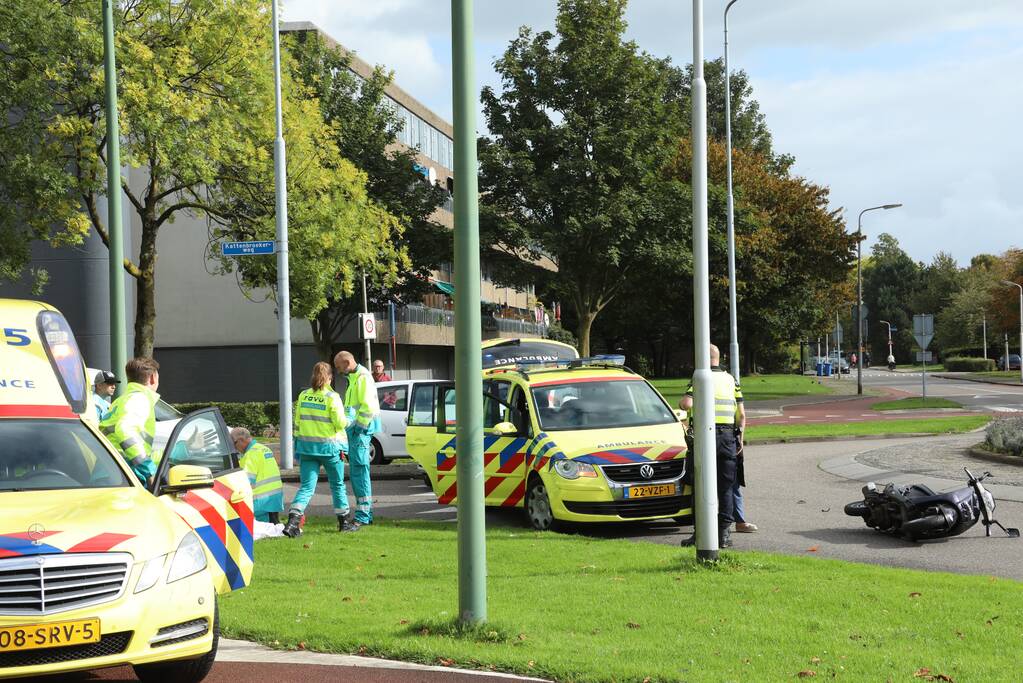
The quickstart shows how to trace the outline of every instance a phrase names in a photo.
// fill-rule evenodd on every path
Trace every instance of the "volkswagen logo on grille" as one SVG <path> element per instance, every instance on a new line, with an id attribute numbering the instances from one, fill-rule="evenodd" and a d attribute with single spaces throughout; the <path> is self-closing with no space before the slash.
<path id="1" fill-rule="evenodd" d="M 643 478 L 648 480 L 653 478 L 655 473 L 653 466 L 649 464 L 645 464 L 640 467 L 639 473 Z"/>

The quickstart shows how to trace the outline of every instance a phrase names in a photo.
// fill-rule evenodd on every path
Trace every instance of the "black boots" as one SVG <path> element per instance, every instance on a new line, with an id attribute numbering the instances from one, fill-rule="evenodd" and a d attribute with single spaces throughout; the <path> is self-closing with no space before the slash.
<path id="1" fill-rule="evenodd" d="M 286 523 L 282 532 L 284 535 L 292 538 L 296 538 L 302 535 L 301 522 L 302 514 L 298 512 L 294 511 L 290 512 Z"/>
<path id="2" fill-rule="evenodd" d="M 338 525 L 338 532 L 353 532 L 359 529 L 360 525 L 354 522 L 349 513 L 344 515 L 337 515 Z"/>
<path id="3" fill-rule="evenodd" d="M 719 533 L 718 542 L 719 548 L 728 548 L 733 547 L 730 532 L 729 525 L 719 527 Z M 691 537 L 683 539 L 680 543 L 680 547 L 695 547 L 696 543 L 696 534 L 694 533 Z"/>

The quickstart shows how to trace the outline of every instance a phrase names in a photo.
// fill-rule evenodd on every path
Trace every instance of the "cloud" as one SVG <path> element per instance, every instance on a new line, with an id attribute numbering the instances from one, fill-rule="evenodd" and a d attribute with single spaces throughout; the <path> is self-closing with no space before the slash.
<path id="1" fill-rule="evenodd" d="M 1001 252 L 1010 245 L 1023 246 L 1018 238 L 1023 206 L 1016 190 L 1022 175 L 1014 160 L 1022 157 L 1015 113 L 1023 109 L 1023 93 L 1016 74 L 1023 73 L 1023 11 L 1018 0 L 986 0 L 982 3 L 957 0 L 863 0 L 853 3 L 789 0 L 785 4 L 740 0 L 729 12 L 731 66 L 746 70 L 774 135 L 776 149 L 797 156 L 796 171 L 832 189 L 833 206 L 845 206 L 853 229 L 860 208 L 890 201 L 903 201 L 904 209 L 870 214 L 865 233 L 891 232 L 914 258 L 928 262 L 938 250 L 950 251 L 963 264 L 978 252 Z M 311 20 L 369 62 L 394 69 L 396 83 L 447 120 L 451 117 L 450 3 L 433 0 L 283 0 L 286 20 Z M 486 0 L 475 3 L 477 83 L 497 85 L 491 63 L 524 24 L 539 30 L 552 29 L 557 5 L 551 0 L 517 0 L 511 3 Z M 692 61 L 691 3 L 674 0 L 632 0 L 627 9 L 628 35 L 647 51 L 682 64 Z M 723 2 L 705 3 L 705 55 L 709 60 L 722 54 Z"/>

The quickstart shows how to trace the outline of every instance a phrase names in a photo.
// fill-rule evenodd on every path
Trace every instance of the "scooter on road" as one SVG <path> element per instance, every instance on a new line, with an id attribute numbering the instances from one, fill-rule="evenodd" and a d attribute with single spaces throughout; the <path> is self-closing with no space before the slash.
<path id="1" fill-rule="evenodd" d="M 1019 529 L 1005 527 L 992 517 L 995 506 L 994 496 L 982 485 L 983 480 L 992 475 L 988 471 L 977 477 L 964 467 L 968 480 L 967 487 L 944 493 L 936 493 L 924 485 L 897 486 L 888 483 L 881 491 L 873 481 L 862 488 L 864 499 L 847 504 L 844 509 L 846 515 L 862 518 L 868 527 L 874 528 L 883 533 L 900 536 L 912 541 L 929 540 L 960 535 L 981 520 L 985 527 L 986 536 L 991 536 L 991 526 L 999 526 L 1010 538 L 1020 537 Z"/>

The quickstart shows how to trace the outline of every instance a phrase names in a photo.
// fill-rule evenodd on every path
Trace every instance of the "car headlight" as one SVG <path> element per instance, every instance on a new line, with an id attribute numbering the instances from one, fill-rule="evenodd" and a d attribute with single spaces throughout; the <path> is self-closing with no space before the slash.
<path id="1" fill-rule="evenodd" d="M 161 555 L 147 561 L 144 565 L 136 585 L 134 593 L 140 593 L 154 586 L 160 578 L 166 561 L 166 555 Z"/>
<path id="2" fill-rule="evenodd" d="M 595 468 L 591 465 L 587 463 L 581 463 L 577 461 L 569 459 L 556 460 L 554 466 L 555 471 L 562 477 L 566 479 L 573 480 L 582 477 L 591 478 L 595 478 L 597 475 Z"/>
<path id="3" fill-rule="evenodd" d="M 167 583 L 172 583 L 176 581 L 193 575 L 205 569 L 207 565 L 206 554 L 203 546 L 197 535 L 193 532 L 189 532 L 182 540 L 174 554 L 167 577 Z"/>

